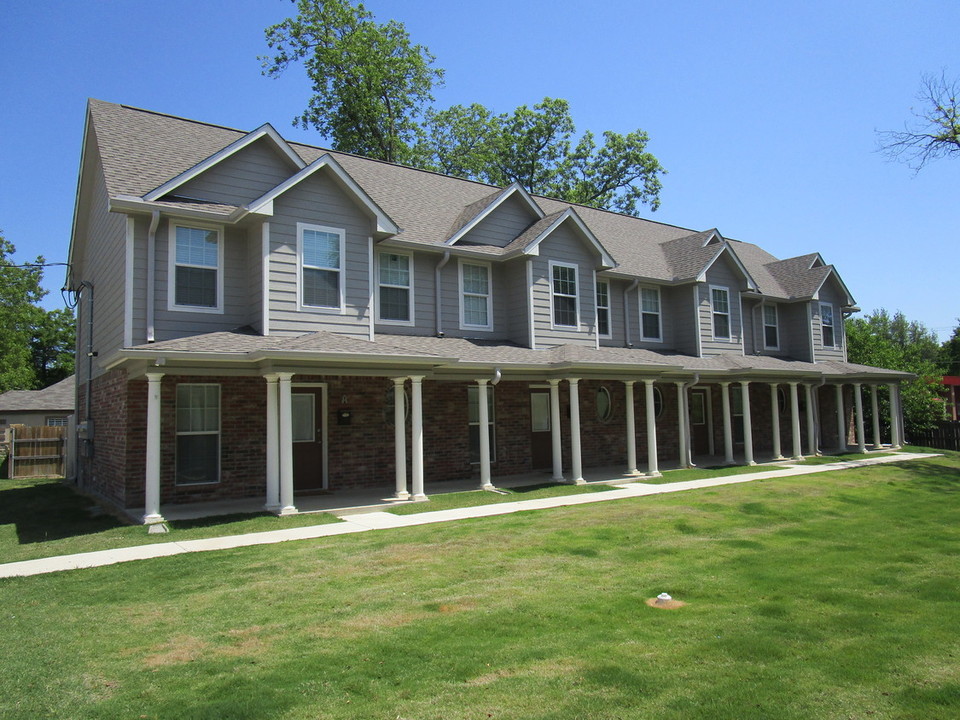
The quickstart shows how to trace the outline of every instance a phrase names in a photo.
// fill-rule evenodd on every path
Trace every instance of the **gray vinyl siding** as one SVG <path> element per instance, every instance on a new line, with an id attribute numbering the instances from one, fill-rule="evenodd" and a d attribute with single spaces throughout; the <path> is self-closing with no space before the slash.
<path id="1" fill-rule="evenodd" d="M 87 205 L 90 209 L 83 223 L 86 231 L 83 239 L 83 254 L 78 267 L 73 268 L 76 283 L 84 281 L 93 285 L 93 290 L 85 289 L 81 303 L 74 312 L 83 316 L 78 323 L 77 344 L 77 358 L 86 357 L 89 326 L 89 303 L 92 295 L 94 307 L 93 349 L 101 359 L 106 358 L 123 345 L 124 338 L 126 215 L 108 212 L 108 198 L 99 155 L 91 142 L 90 173 L 85 179 L 90 195 Z M 77 369 L 80 383 L 86 382 L 87 362 L 77 362 Z M 96 359 L 93 364 L 93 377 L 103 373 Z"/>
<path id="2" fill-rule="evenodd" d="M 661 299 L 664 315 L 664 332 L 665 336 L 664 349 L 677 351 L 693 355 L 697 354 L 698 312 L 694 305 L 694 286 L 688 285 L 661 288 Z"/>
<path id="3" fill-rule="evenodd" d="M 504 294 L 498 301 L 495 297 L 495 305 L 499 305 L 499 312 L 505 314 L 504 330 L 506 339 L 523 346 L 529 346 L 529 330 L 526 258 L 517 258 L 500 267 L 500 273 L 504 281 Z"/>
<path id="4" fill-rule="evenodd" d="M 593 276 L 596 260 L 580 239 L 564 224 L 539 245 L 539 255 L 533 257 L 533 308 L 537 347 L 551 347 L 566 344 L 580 344 L 593 345 L 595 341 L 595 290 Z M 577 288 L 579 309 L 578 328 L 552 327 L 551 285 L 552 281 L 550 266 L 551 261 L 578 265 Z"/>
<path id="5" fill-rule="evenodd" d="M 369 245 L 369 238 L 373 230 L 372 220 L 327 176 L 325 170 L 320 170 L 276 199 L 270 225 L 270 334 L 298 334 L 322 330 L 366 338 L 369 333 Z M 341 229 L 345 230 L 345 255 L 341 263 L 341 280 L 344 288 L 345 310 L 342 314 L 339 309 L 313 308 L 298 311 L 297 284 L 297 222 Z"/>
<path id="6" fill-rule="evenodd" d="M 436 267 L 442 256 L 422 253 L 412 253 L 412 261 L 413 319 L 415 324 L 411 326 L 377 322 L 374 327 L 377 334 L 429 335 L 436 333 L 435 314 L 436 297 L 435 292 L 435 274 Z M 409 251 L 393 249 L 376 245 L 374 251 L 375 261 L 374 284 L 378 283 L 377 256 L 382 252 L 397 252 L 408 255 Z M 456 261 L 452 260 L 448 264 Z"/>
<path id="7" fill-rule="evenodd" d="M 815 361 L 843 361 L 845 357 L 845 342 L 843 318 L 841 309 L 846 297 L 831 276 L 820 290 L 818 299 L 811 302 L 812 330 Z M 831 303 L 833 306 L 834 337 L 835 347 L 823 347 L 822 321 L 820 311 L 820 302 Z"/>
<path id="8" fill-rule="evenodd" d="M 492 330 L 476 328 L 461 328 L 460 315 L 460 263 L 485 265 L 486 261 L 463 258 L 452 257 L 441 273 L 441 304 L 442 330 L 448 337 L 466 337 L 499 340 L 512 339 L 517 320 L 515 316 L 517 308 L 511 306 L 511 298 L 519 297 L 518 290 L 513 284 L 518 281 L 525 283 L 524 276 L 517 275 L 513 264 L 489 263 L 491 286 Z"/>
<path id="9" fill-rule="evenodd" d="M 244 205 L 258 198 L 288 178 L 295 170 L 289 160 L 281 157 L 273 148 L 272 141 L 262 138 L 220 162 L 176 189 L 172 194 L 178 196 L 211 201 L 231 205 Z"/>
<path id="10" fill-rule="evenodd" d="M 702 355 L 706 356 L 733 352 L 739 354 L 743 354 L 743 326 L 741 314 L 740 292 L 743 282 L 740 277 L 725 258 L 721 258 L 707 272 L 705 282 L 698 285 L 698 301 Z M 713 324 L 711 294 L 711 286 L 727 287 L 729 300 L 730 340 L 715 340 L 713 336 Z"/>
<path id="11" fill-rule="evenodd" d="M 500 247 L 504 247 L 515 239 L 528 227 L 538 219 L 531 209 L 521 198 L 514 194 L 500 205 L 462 238 L 458 243 L 473 244 L 494 245 Z"/>
<path id="12" fill-rule="evenodd" d="M 248 294 L 247 311 L 247 324 L 259 333 L 263 333 L 263 309 L 262 238 L 262 224 L 257 223 L 249 227 L 247 231 L 247 256 L 246 265 Z"/>
<path id="13" fill-rule="evenodd" d="M 809 313 L 809 303 L 778 303 L 780 346 L 779 354 L 803 361 L 809 362 L 813 360 L 810 344 Z"/>
<path id="14" fill-rule="evenodd" d="M 218 313 L 168 309 L 168 298 L 173 290 L 169 270 L 169 254 L 170 220 L 161 220 L 156 233 L 155 290 L 155 340 L 160 341 L 213 332 L 231 330 L 248 324 L 251 289 L 248 285 L 248 264 L 249 259 L 247 230 L 228 226 L 223 229 L 223 313 Z M 176 225 L 191 226 L 191 221 L 174 221 Z"/>
<path id="15" fill-rule="evenodd" d="M 609 289 L 610 338 L 600 337 L 600 346 L 615 347 L 623 347 L 626 341 L 623 308 L 624 294 L 630 283 L 617 279 L 597 275 L 597 282 L 607 282 Z M 636 314 L 633 305 L 636 301 L 634 298 L 631 302 L 630 312 L 632 318 Z M 639 333 L 633 333 L 631 327 L 631 339 L 635 340 Z"/>

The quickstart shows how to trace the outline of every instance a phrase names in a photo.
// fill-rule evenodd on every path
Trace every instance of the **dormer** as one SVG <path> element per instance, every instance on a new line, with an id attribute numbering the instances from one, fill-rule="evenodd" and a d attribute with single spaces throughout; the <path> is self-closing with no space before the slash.
<path id="1" fill-rule="evenodd" d="M 455 222 L 450 235 L 445 242 L 446 245 L 482 245 L 500 247 L 505 247 L 531 225 L 544 217 L 544 213 L 534 200 L 517 182 L 480 200 L 466 207 Z"/>

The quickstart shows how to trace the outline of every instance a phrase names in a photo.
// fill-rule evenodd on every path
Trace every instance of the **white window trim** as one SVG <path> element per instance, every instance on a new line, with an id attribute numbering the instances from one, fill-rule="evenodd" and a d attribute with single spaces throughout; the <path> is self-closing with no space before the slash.
<path id="1" fill-rule="evenodd" d="M 662 294 L 659 287 L 651 286 L 638 288 L 639 322 L 639 328 L 640 338 L 642 342 L 650 342 L 663 343 L 663 326 L 662 315 L 663 311 Z M 643 290 L 654 290 L 657 294 L 658 309 L 657 316 L 659 336 L 655 338 L 644 336 L 643 316 L 645 312 L 643 308 Z"/>
<path id="2" fill-rule="evenodd" d="M 837 340 L 837 326 L 833 303 L 829 302 L 819 301 L 818 312 L 821 329 L 821 345 L 824 349 L 828 348 L 835 349 L 839 347 Z M 824 327 L 831 327 L 833 336 L 833 343 L 829 345 L 826 344 L 824 338 Z M 824 323 L 823 307 L 830 307 L 831 323 L 828 325 Z"/>
<path id="3" fill-rule="evenodd" d="M 766 303 L 761 306 L 761 316 L 763 328 L 763 342 L 765 350 L 780 350 L 780 345 L 779 312 L 778 305 L 774 303 Z M 777 345 L 767 345 L 766 330 L 769 327 L 775 327 L 777 335 Z M 772 308 L 775 316 L 775 323 L 771 324 L 767 322 L 766 313 L 766 308 Z"/>
<path id="4" fill-rule="evenodd" d="M 168 228 L 168 250 L 167 307 L 168 311 L 223 314 L 224 310 L 223 290 L 224 286 L 224 235 L 223 228 L 219 226 L 200 223 L 170 222 Z M 216 270 L 217 274 L 217 304 L 212 307 L 185 305 L 176 305 L 176 268 L 178 264 L 176 260 L 176 230 L 179 226 L 188 229 L 211 230 L 217 232 L 218 257 Z M 184 267 L 200 267 L 185 264 Z"/>
<path id="5" fill-rule="evenodd" d="M 595 304 L 596 305 L 598 337 L 605 339 L 612 339 L 613 328 L 611 306 L 611 284 L 609 280 L 603 279 L 597 279 L 595 282 L 595 293 L 596 297 Z M 607 324 L 609 332 L 605 334 L 599 332 L 599 316 L 601 308 L 607 310 Z M 606 285 L 606 306 L 599 305 L 599 291 L 600 285 Z"/>
<path id="6" fill-rule="evenodd" d="M 730 290 L 727 286 L 709 285 L 710 312 L 711 336 L 714 341 L 723 342 L 732 342 L 733 338 L 732 315 L 730 305 Z M 727 310 L 725 313 L 716 311 L 713 297 L 714 290 L 721 290 L 726 293 L 727 299 Z M 717 337 L 714 316 L 718 314 L 727 316 L 728 337 Z"/>
<path id="7" fill-rule="evenodd" d="M 181 383 L 176 387 L 188 386 L 217 387 L 218 391 L 217 397 L 218 431 L 179 431 L 176 426 L 176 389 L 174 393 L 175 400 L 174 413 L 174 426 L 175 438 L 182 436 L 207 435 L 216 435 L 218 451 L 217 456 L 217 467 L 216 480 L 199 483 L 181 483 L 177 482 L 178 462 L 176 455 L 178 451 L 178 444 L 175 439 L 174 450 L 175 454 L 174 461 L 174 484 L 178 487 L 189 487 L 219 485 L 222 480 L 222 456 L 223 452 L 222 437 L 222 428 L 223 424 L 222 405 L 223 392 L 220 383 Z"/>
<path id="8" fill-rule="evenodd" d="M 345 250 L 345 229 L 298 222 L 297 227 L 297 271 L 296 276 L 297 310 L 303 312 L 329 313 L 333 312 L 345 315 L 345 267 L 346 263 Z M 304 268 L 303 255 L 303 235 L 305 230 L 309 230 L 339 235 L 339 246 L 340 268 L 316 268 L 324 270 L 337 272 L 339 276 L 339 306 L 321 306 L 307 305 L 303 303 L 303 272 Z M 306 266 L 310 268 L 315 266 Z"/>
<path id="9" fill-rule="evenodd" d="M 580 283 L 579 268 L 578 264 L 555 261 L 549 261 L 548 276 L 550 292 L 550 304 L 551 326 L 551 330 L 580 330 Z M 575 271 L 576 292 L 574 297 L 575 301 L 575 325 L 562 325 L 556 323 L 555 313 L 554 269 L 555 267 L 562 267 L 571 268 Z M 560 295 L 560 297 L 571 297 L 568 295 Z"/>
<path id="10" fill-rule="evenodd" d="M 458 259 L 458 292 L 459 314 L 459 326 L 461 330 L 479 330 L 489 332 L 493 331 L 493 278 L 492 265 L 488 262 Z M 465 265 L 483 267 L 487 269 L 487 284 L 486 305 L 488 321 L 486 325 L 470 324 L 465 321 L 463 269 Z M 475 293 L 470 294 L 475 297 L 483 297 Z"/>
<path id="11" fill-rule="evenodd" d="M 414 258 L 412 253 L 384 249 L 380 249 L 376 251 L 375 276 L 375 290 L 376 320 L 378 324 L 411 327 L 415 326 L 414 304 Z M 381 317 L 380 292 L 381 286 L 400 289 L 406 289 L 408 293 L 408 315 L 410 319 L 406 321 L 393 319 L 385 319 Z M 390 254 L 408 258 L 409 264 L 409 285 L 405 287 L 397 285 L 383 284 L 380 279 L 380 263 L 382 254 Z"/>

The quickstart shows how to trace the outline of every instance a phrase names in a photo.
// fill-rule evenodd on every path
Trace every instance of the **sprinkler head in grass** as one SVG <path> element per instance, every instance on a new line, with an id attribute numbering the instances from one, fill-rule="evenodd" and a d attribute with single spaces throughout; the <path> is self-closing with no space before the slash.
<path id="1" fill-rule="evenodd" d="M 649 598 L 646 602 L 647 605 L 652 607 L 664 609 L 676 609 L 684 606 L 687 603 L 673 599 L 669 594 L 664 592 L 654 598 Z"/>
<path id="2" fill-rule="evenodd" d="M 657 604 L 663 604 L 672 600 L 672 597 L 668 593 L 664 592 L 657 596 Z"/>

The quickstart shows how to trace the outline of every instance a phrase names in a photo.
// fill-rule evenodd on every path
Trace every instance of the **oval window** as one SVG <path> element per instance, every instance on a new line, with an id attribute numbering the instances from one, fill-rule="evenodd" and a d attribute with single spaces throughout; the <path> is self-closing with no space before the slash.
<path id="1" fill-rule="evenodd" d="M 603 386 L 598 388 L 596 398 L 596 406 L 597 418 L 602 422 L 607 422 L 611 419 L 613 410 L 612 405 L 612 401 L 610 393 L 607 387 Z"/>
<path id="2" fill-rule="evenodd" d="M 662 413 L 663 409 L 663 400 L 661 391 L 659 387 L 654 387 L 654 400 L 653 404 L 654 406 L 654 413 L 656 418 L 659 418 Z"/>

